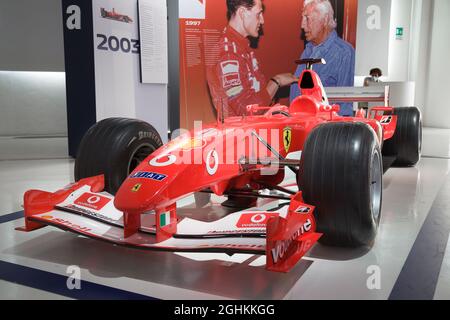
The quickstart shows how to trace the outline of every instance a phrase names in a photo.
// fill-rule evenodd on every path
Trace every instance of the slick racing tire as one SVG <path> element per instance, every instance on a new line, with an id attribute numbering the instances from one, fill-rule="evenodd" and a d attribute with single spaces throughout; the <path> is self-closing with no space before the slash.
<path id="1" fill-rule="evenodd" d="M 124 180 L 137 166 L 143 160 L 162 145 L 162 141 L 157 131 L 149 124 L 141 120 L 122 118 L 109 118 L 101 121 L 92 126 L 87 132 L 82 139 L 79 147 L 75 164 L 75 180 L 77 181 L 83 178 L 97 175 L 104 174 L 105 178 L 105 191 L 115 194 Z"/>
<path id="2" fill-rule="evenodd" d="M 368 125 L 361 123 L 327 123 L 316 127 L 310 134 L 305 143 L 300 162 L 300 169 L 297 175 L 297 182 L 301 191 L 302 189 L 305 203 L 315 206 L 315 216 L 317 224 L 317 231 L 323 233 L 319 241 L 325 245 L 349 247 L 370 246 L 375 239 L 381 215 L 382 191 L 382 155 L 375 132 Z"/>
<path id="3" fill-rule="evenodd" d="M 384 156 L 395 156 L 396 160 L 393 164 L 394 166 L 405 167 L 414 166 L 419 161 L 421 156 L 422 134 L 422 123 L 420 110 L 416 107 L 401 107 L 397 108 L 394 108 L 394 115 L 397 115 L 397 124 L 394 136 L 384 142 L 383 149 L 382 151 Z"/>

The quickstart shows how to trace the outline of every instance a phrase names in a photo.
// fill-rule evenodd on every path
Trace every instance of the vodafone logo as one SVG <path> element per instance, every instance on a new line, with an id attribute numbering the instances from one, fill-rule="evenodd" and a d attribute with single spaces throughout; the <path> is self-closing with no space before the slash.
<path id="1" fill-rule="evenodd" d="M 92 196 L 88 198 L 87 201 L 89 204 L 93 204 L 97 203 L 102 199 L 98 196 Z"/>
<path id="2" fill-rule="evenodd" d="M 178 158 L 174 155 L 161 155 L 149 161 L 149 163 L 151 166 L 158 167 L 162 167 L 171 165 L 175 163 L 177 159 Z"/>
<path id="3" fill-rule="evenodd" d="M 206 168 L 209 175 L 214 175 L 217 171 L 219 164 L 219 158 L 218 154 L 216 150 L 211 150 L 208 154 L 206 160 Z"/>
<path id="4" fill-rule="evenodd" d="M 311 231 L 312 227 L 312 223 L 310 219 L 307 219 L 305 223 L 297 230 L 293 234 L 290 238 L 280 241 L 276 241 L 274 247 L 270 250 L 272 258 L 273 263 L 277 263 L 280 260 L 284 259 L 286 253 L 293 243 L 295 244 L 295 240 L 300 236 L 307 232 Z M 302 242 L 302 246 L 305 246 L 300 250 L 305 251 L 309 250 L 313 243 L 309 241 Z"/>
<path id="5" fill-rule="evenodd" d="M 268 220 L 271 217 L 279 216 L 278 215 L 274 213 L 262 212 L 257 212 L 253 213 L 245 213 L 241 215 L 236 225 L 239 228 L 265 228 Z"/>
<path id="6" fill-rule="evenodd" d="M 266 215 L 262 214 L 255 214 L 257 215 L 253 215 L 250 220 L 251 220 L 252 223 L 259 224 L 263 222 L 267 219 Z"/>
<path id="7" fill-rule="evenodd" d="M 102 209 L 106 204 L 108 204 L 111 199 L 98 195 L 90 193 L 85 193 L 82 195 L 74 201 L 74 204 L 91 209 L 97 210 L 97 211 Z"/>

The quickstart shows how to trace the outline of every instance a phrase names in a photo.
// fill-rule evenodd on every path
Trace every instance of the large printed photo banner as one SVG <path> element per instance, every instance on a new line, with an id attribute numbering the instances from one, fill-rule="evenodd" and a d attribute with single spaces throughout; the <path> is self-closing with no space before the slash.
<path id="1" fill-rule="evenodd" d="M 194 121 L 212 122 L 216 121 L 217 113 L 212 100 L 211 89 L 208 85 L 207 76 L 208 70 L 217 63 L 221 48 L 218 44 L 224 29 L 228 25 L 226 0 L 179 0 L 180 92 L 180 127 L 189 129 L 193 127 Z M 305 42 L 301 27 L 304 0 L 263 0 L 264 10 L 264 23 L 259 37 L 251 42 L 251 47 L 257 58 L 259 72 L 263 74 L 266 81 L 277 74 L 286 73 L 294 73 L 297 67 L 295 63 L 302 53 L 305 47 Z M 354 49 L 356 41 L 357 0 L 331 0 L 338 26 L 336 30 L 339 36 L 351 44 Z M 289 104 L 289 87 L 285 87 L 277 93 L 278 103 Z M 223 67 L 226 72 L 232 72 L 237 66 L 231 63 Z M 257 84 L 264 91 L 266 84 Z M 230 78 L 226 81 L 237 81 Z"/>

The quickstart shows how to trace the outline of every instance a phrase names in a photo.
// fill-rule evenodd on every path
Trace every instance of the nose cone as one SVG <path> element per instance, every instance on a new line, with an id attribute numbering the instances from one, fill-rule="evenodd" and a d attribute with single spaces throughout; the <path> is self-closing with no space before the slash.
<path id="1" fill-rule="evenodd" d="M 123 183 L 116 194 L 114 202 L 117 209 L 129 213 L 141 213 L 153 210 L 166 208 L 185 196 L 208 187 L 214 186 L 223 180 L 227 180 L 238 175 L 240 166 L 234 159 L 229 165 L 224 163 L 224 151 L 225 145 L 234 150 L 234 143 L 225 143 L 221 137 L 225 136 L 215 128 L 205 128 L 199 136 L 180 137 L 170 142 L 153 153 L 139 165 Z"/>
<path id="2" fill-rule="evenodd" d="M 164 202 L 165 195 L 165 191 L 168 185 L 167 181 L 169 180 L 167 174 L 152 171 L 146 166 L 142 167 L 140 166 L 139 170 L 133 172 L 123 183 L 116 194 L 114 201 L 115 207 L 123 212 L 137 212 L 141 213 L 147 211 L 152 210 L 156 208 L 156 204 Z"/>
<path id="3" fill-rule="evenodd" d="M 116 194 L 114 202 L 116 208 L 124 212 L 143 212 L 165 207 L 176 201 L 178 194 L 182 194 L 188 192 L 188 185 L 183 181 L 186 169 L 188 169 L 189 162 L 182 161 L 183 151 L 176 146 L 170 145 L 166 145 L 156 151 L 142 162 L 130 175 L 123 183 Z"/>

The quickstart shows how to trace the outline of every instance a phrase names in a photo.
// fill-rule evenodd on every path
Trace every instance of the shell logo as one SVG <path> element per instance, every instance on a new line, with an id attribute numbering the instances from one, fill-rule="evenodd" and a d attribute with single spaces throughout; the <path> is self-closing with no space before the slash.
<path id="1" fill-rule="evenodd" d="M 197 138 L 191 138 L 187 140 L 182 142 L 180 146 L 181 149 L 185 151 L 188 151 L 192 149 L 200 148 L 204 147 L 206 143 L 204 140 Z"/>
<path id="2" fill-rule="evenodd" d="M 54 217 L 50 215 L 45 215 L 40 217 L 43 219 L 50 220 L 52 220 Z"/>

